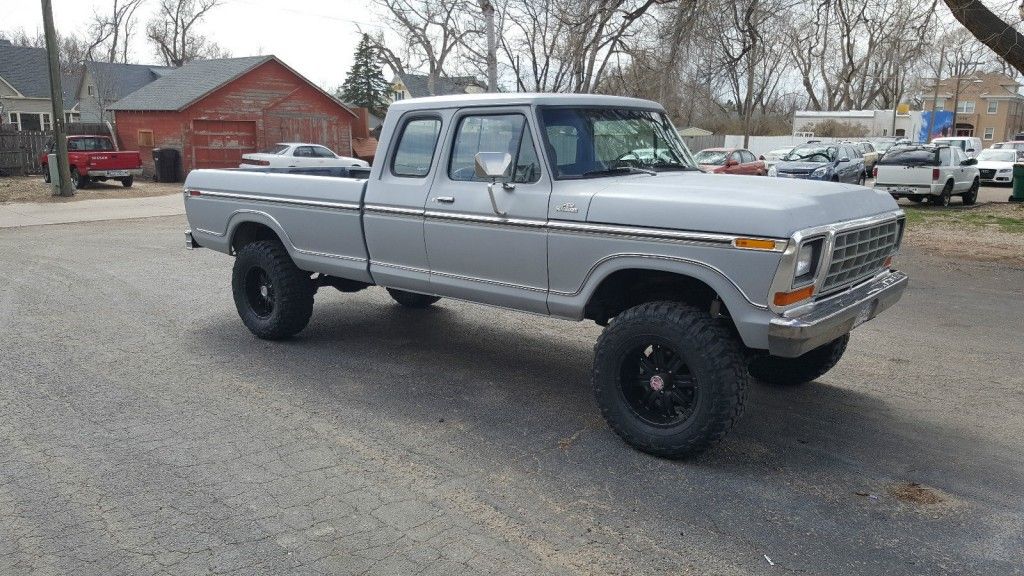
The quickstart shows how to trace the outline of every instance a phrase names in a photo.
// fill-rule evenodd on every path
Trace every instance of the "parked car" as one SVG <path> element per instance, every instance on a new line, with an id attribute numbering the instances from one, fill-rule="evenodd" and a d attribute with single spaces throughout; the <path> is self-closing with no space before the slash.
<path id="1" fill-rule="evenodd" d="M 897 302 L 907 285 L 907 277 L 890 266 L 903 234 L 904 216 L 891 196 L 858 186 L 737 176 L 726 178 L 700 172 L 661 105 L 641 99 L 579 94 L 477 94 L 401 100 L 392 104 L 384 121 L 376 162 L 367 178 L 342 178 L 227 170 L 194 170 L 185 182 L 186 247 L 201 246 L 235 256 L 231 284 L 236 308 L 245 326 L 260 339 L 290 338 L 309 323 L 317 289 L 333 287 L 347 293 L 381 285 L 402 307 L 425 308 L 446 297 L 575 320 L 591 319 L 605 328 L 596 346 L 591 384 L 606 421 L 627 443 L 657 456 L 680 457 L 701 452 L 723 437 L 741 413 L 750 377 L 777 384 L 812 381 L 834 366 L 845 350 L 851 330 Z M 621 158 L 651 146 L 671 151 L 671 162 L 654 153 L 650 164 L 622 163 Z M 402 333 L 398 315 L 390 332 Z"/>
<path id="2" fill-rule="evenodd" d="M 853 142 L 852 145 L 859 150 L 863 159 L 866 174 L 871 174 L 874 167 L 880 155 L 871 142 L 867 141 L 860 141 L 858 142 Z"/>
<path id="3" fill-rule="evenodd" d="M 980 184 L 980 176 L 976 159 L 970 158 L 957 146 L 914 145 L 891 149 L 878 163 L 875 169 L 875 189 L 889 193 L 895 198 L 905 197 L 916 203 L 926 200 L 935 205 L 949 206 L 951 196 L 960 195 L 965 206 L 975 204 Z"/>
<path id="4" fill-rule="evenodd" d="M 1013 180 L 1013 165 L 1021 160 L 1023 152 L 1012 148 L 989 148 L 981 152 L 976 159 L 981 183 L 1011 184 Z"/>
<path id="5" fill-rule="evenodd" d="M 981 151 L 983 147 L 981 139 L 977 137 L 958 136 L 954 137 L 946 137 L 934 138 L 931 143 L 935 145 L 947 145 L 960 148 L 968 157 L 973 158 L 977 156 Z"/>
<path id="6" fill-rule="evenodd" d="M 1024 140 L 1016 140 L 1014 141 L 1002 142 L 994 144 L 990 149 L 1013 149 L 1017 150 L 1020 156 L 1024 156 Z"/>
<path id="7" fill-rule="evenodd" d="M 765 163 L 766 170 L 770 173 L 775 165 L 779 161 L 793 149 L 793 146 L 792 146 L 782 148 L 773 150 L 761 155 L 759 159 Z"/>
<path id="8" fill-rule="evenodd" d="M 125 188 L 133 186 L 134 177 L 143 175 L 141 157 L 138 151 L 118 151 L 112 139 L 104 135 L 74 135 L 67 137 L 68 159 L 71 179 L 75 188 L 85 188 L 91 183 L 97 181 L 118 180 Z M 50 184 L 51 180 L 48 163 L 50 154 L 56 153 L 56 142 L 50 142 L 40 158 L 44 181 Z"/>
<path id="9" fill-rule="evenodd" d="M 694 157 L 700 169 L 709 173 L 722 174 L 765 175 L 767 171 L 764 162 L 756 158 L 753 153 L 745 149 L 723 148 L 710 148 L 699 151 Z"/>
<path id="10" fill-rule="evenodd" d="M 866 177 L 863 159 L 853 145 L 841 144 L 811 143 L 794 147 L 792 151 L 784 157 L 775 166 L 776 175 L 781 178 L 795 178 L 864 184 Z"/>
<path id="11" fill-rule="evenodd" d="M 239 168 L 263 167 L 282 168 L 309 167 L 324 167 L 353 166 L 368 167 L 369 163 L 360 159 L 338 155 L 327 147 L 321 145 L 305 143 L 279 143 L 259 152 L 244 154 Z"/>

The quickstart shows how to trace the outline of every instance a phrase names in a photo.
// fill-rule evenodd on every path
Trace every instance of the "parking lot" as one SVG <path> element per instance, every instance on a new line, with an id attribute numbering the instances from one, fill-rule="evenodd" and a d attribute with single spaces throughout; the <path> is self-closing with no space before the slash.
<path id="1" fill-rule="evenodd" d="M 588 383 L 592 346 L 601 329 L 444 300 L 431 310 L 402 310 L 379 289 L 351 295 L 321 290 L 311 326 L 291 342 L 257 341 L 239 322 L 230 295 L 230 259 L 205 250 L 182 250 L 183 217 L 0 229 L 0 574 L 292 573 L 297 574 L 620 574 L 1011 574 L 1024 572 L 1024 374 L 1021 370 L 1024 265 L 966 260 L 907 245 L 897 264 L 912 275 L 912 286 L 897 308 L 857 330 L 846 357 L 832 373 L 803 388 L 751 390 L 746 416 L 718 448 L 693 461 L 664 461 L 631 450 L 603 425 Z"/>

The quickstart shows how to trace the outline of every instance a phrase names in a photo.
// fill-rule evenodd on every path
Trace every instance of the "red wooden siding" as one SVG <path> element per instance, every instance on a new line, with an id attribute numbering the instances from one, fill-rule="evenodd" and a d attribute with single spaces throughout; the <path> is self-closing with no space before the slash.
<path id="1" fill-rule="evenodd" d="M 181 150 L 184 172 L 198 168 L 237 167 L 242 154 L 264 148 L 277 142 L 296 141 L 322 144 L 343 155 L 353 155 L 352 144 L 353 123 L 358 122 L 357 117 L 278 62 L 271 60 L 230 81 L 180 112 L 132 111 L 117 111 L 115 117 L 118 134 L 126 148 L 138 149 L 138 130 L 153 130 L 154 147 L 172 147 Z M 141 150 L 145 168 L 152 174 L 152 149 Z"/>

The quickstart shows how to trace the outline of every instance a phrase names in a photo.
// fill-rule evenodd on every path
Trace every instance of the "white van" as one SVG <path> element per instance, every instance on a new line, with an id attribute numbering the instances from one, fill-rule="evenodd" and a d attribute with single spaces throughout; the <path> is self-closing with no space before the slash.
<path id="1" fill-rule="evenodd" d="M 983 147 L 981 139 L 977 137 L 956 136 L 958 137 L 942 137 L 933 139 L 931 144 L 942 145 L 946 145 L 959 147 L 969 157 L 974 158 L 980 153 Z"/>

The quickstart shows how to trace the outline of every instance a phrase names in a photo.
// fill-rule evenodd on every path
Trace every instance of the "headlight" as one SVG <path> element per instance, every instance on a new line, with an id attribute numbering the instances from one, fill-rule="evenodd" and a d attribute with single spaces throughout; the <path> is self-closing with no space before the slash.
<path id="1" fill-rule="evenodd" d="M 823 239 L 818 239 L 809 241 L 802 244 L 798 252 L 794 276 L 794 285 L 804 283 L 813 280 L 816 272 L 821 250 Z"/>
<path id="2" fill-rule="evenodd" d="M 1012 169 L 1008 168 L 1004 168 L 1006 169 L 999 169 L 998 172 L 1001 173 L 1008 173 L 1012 171 Z"/>
<path id="3" fill-rule="evenodd" d="M 778 171 L 777 169 L 774 165 L 769 167 L 767 171 L 767 175 L 771 177 L 777 177 L 778 175 Z"/>
<path id="4" fill-rule="evenodd" d="M 826 174 L 827 168 L 828 167 L 821 167 L 817 169 L 816 169 L 812 172 L 810 176 L 813 178 L 814 177 L 822 177 Z"/>

